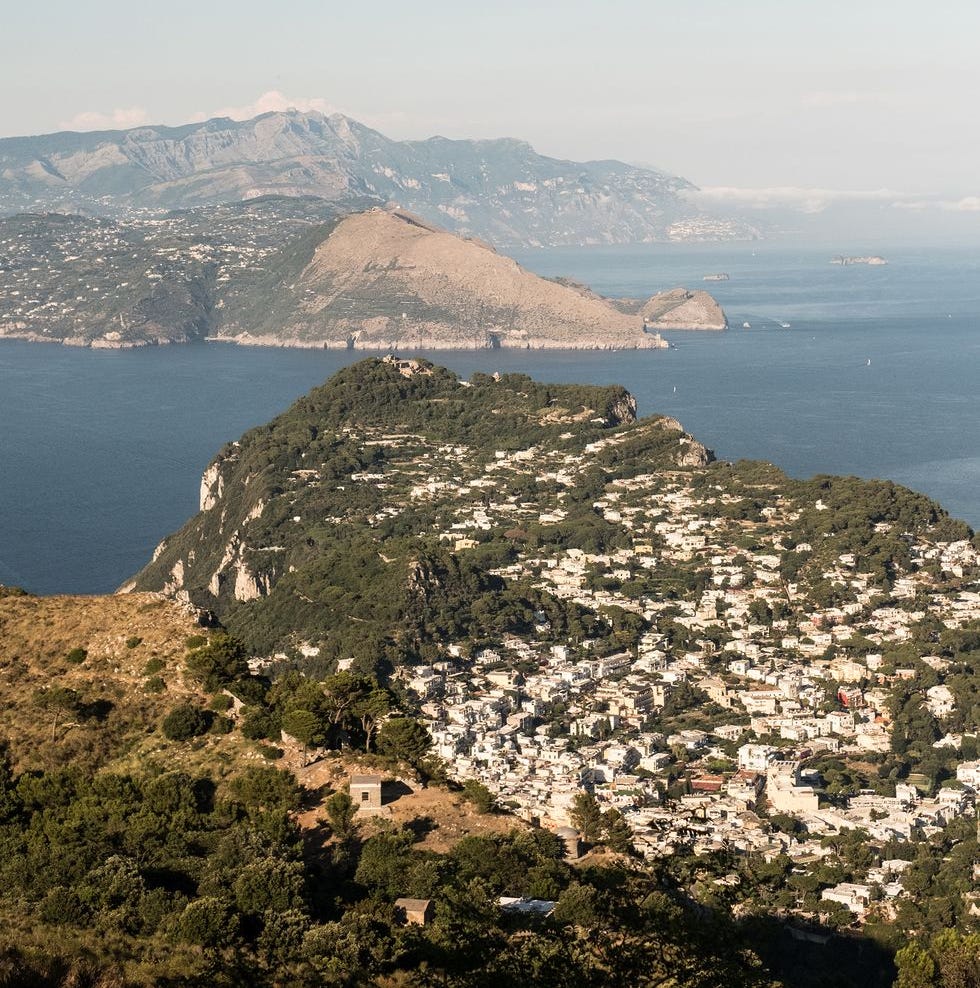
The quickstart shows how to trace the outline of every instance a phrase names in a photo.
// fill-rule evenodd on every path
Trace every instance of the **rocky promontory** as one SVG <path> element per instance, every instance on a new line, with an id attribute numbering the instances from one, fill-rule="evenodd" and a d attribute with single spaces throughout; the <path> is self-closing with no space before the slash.
<path id="1" fill-rule="evenodd" d="M 833 258 L 830 263 L 837 265 L 844 266 L 860 264 L 872 266 L 881 266 L 889 264 L 887 260 L 879 255 L 851 256 L 838 255 Z"/>
<path id="2" fill-rule="evenodd" d="M 492 502 L 505 503 L 499 532 L 506 541 L 525 542 L 544 518 L 582 532 L 604 527 L 591 503 L 598 464 L 621 465 L 627 474 L 696 469 L 711 463 L 714 455 L 668 416 L 637 419 L 635 398 L 622 386 L 542 384 L 522 374 L 475 374 L 468 382 L 428 361 L 385 356 L 349 365 L 268 424 L 252 430 L 220 451 L 201 477 L 200 512 L 160 545 L 148 565 L 121 589 L 158 591 L 216 615 L 236 632 L 278 643 L 300 636 L 312 641 L 339 621 L 357 635 L 369 635 L 381 612 L 357 588 L 380 591 L 396 622 L 414 614 L 413 581 L 419 567 L 431 570 L 423 581 L 435 595 L 455 579 L 425 547 L 428 543 L 475 548 L 469 534 L 490 531 L 483 519 Z M 473 574 L 472 592 L 492 595 L 504 587 L 498 578 Z M 553 471 L 560 481 L 525 490 L 524 472 Z M 477 521 L 456 527 L 464 503 L 478 512 Z M 342 571 L 350 574 L 350 586 L 341 587 Z"/>
<path id="3" fill-rule="evenodd" d="M 609 300 L 572 281 L 538 277 L 482 241 L 460 237 L 396 207 L 339 215 L 318 202 L 275 198 L 258 203 L 190 211 L 159 220 L 98 221 L 76 216 L 26 215 L 0 221 L 0 337 L 114 349 L 208 340 L 267 346 L 377 350 L 510 348 L 533 349 L 622 349 L 666 347 L 659 330 L 724 328 L 724 315 L 709 294 L 679 289 L 642 300 Z"/>
<path id="4" fill-rule="evenodd" d="M 688 291 L 682 287 L 660 292 L 641 305 L 640 312 L 645 326 L 663 330 L 725 330 L 728 325 L 727 318 L 719 303 L 708 293 L 701 290 Z"/>
<path id="5" fill-rule="evenodd" d="M 282 268 L 271 295 L 265 285 L 230 298 L 222 314 L 220 329 L 211 338 L 249 344 L 328 347 L 385 350 L 410 347 L 428 349 L 517 348 L 625 349 L 664 346 L 656 331 L 661 328 L 695 328 L 704 322 L 710 298 L 703 291 L 631 309 L 573 283 L 540 278 L 482 242 L 458 237 L 400 209 L 375 209 L 345 218 L 309 247 L 308 256 L 270 259 L 269 269 Z"/>

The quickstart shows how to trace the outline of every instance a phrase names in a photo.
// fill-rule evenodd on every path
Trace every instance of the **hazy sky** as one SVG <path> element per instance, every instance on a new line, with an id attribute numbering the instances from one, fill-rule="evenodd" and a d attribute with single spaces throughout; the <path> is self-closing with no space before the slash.
<path id="1" fill-rule="evenodd" d="M 184 121 L 219 114 L 249 116 L 257 109 L 291 105 L 340 110 L 396 138 L 521 136 L 545 154 L 578 159 L 609 157 L 659 166 L 707 187 L 756 188 L 792 199 L 831 190 L 943 199 L 949 209 L 980 210 L 980 133 L 975 107 L 980 87 L 980 5 L 973 0 L 913 2 L 906 0 L 670 0 L 444 2 L 440 0 L 353 2 L 181 0 L 143 6 L 130 0 L 41 0 L 33 4 L 5 4 L 2 21 L 0 136 Z"/>

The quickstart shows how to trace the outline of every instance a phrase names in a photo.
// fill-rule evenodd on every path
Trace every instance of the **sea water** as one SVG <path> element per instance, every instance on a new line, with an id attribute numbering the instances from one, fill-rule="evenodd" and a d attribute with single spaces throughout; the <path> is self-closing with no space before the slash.
<path id="1" fill-rule="evenodd" d="M 544 380 L 624 384 L 636 395 L 640 413 L 670 413 L 723 459 L 762 458 L 801 478 L 825 472 L 894 479 L 938 499 L 952 514 L 980 527 L 980 258 L 972 251 L 894 249 L 884 267 L 830 265 L 833 251 L 743 244 L 725 247 L 669 246 L 558 249 L 522 252 L 518 259 L 538 274 L 571 276 L 608 295 L 640 297 L 680 284 L 710 290 L 725 307 L 732 327 L 724 332 L 674 332 L 669 351 L 490 351 L 425 353 L 460 373 L 523 371 Z M 111 591 L 144 564 L 156 543 L 197 511 L 200 473 L 221 445 L 283 410 L 297 397 L 366 352 L 264 350 L 206 343 L 131 351 L 93 351 L 9 341 L 0 343 L 0 583 L 21 585 L 37 593 Z M 705 274 L 728 273 L 729 280 L 701 282 Z M 861 245 L 847 254 L 874 254 L 875 245 Z"/>

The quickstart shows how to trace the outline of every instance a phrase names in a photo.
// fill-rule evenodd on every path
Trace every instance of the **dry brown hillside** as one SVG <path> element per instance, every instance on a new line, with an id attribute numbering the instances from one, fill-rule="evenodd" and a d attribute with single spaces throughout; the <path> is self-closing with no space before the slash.
<path id="1" fill-rule="evenodd" d="M 351 772 L 380 771 L 386 779 L 386 807 L 378 817 L 357 820 L 362 837 L 386 826 L 416 825 L 424 848 L 444 851 L 465 835 L 506 833 L 525 824 L 508 814 L 480 814 L 458 794 L 436 786 L 424 787 L 411 780 L 396 780 L 385 760 L 340 753 L 307 765 L 304 749 L 286 742 L 282 760 L 270 763 L 261 753 L 271 745 L 244 739 L 239 732 L 205 736 L 186 742 L 169 742 L 160 731 L 161 720 L 177 703 L 191 701 L 205 706 L 209 697 L 184 677 L 187 639 L 204 634 L 195 619 L 174 603 L 154 594 L 40 597 L 0 593 L 0 739 L 8 738 L 16 771 L 74 766 L 86 771 L 102 768 L 139 771 L 148 767 L 206 772 L 218 780 L 235 775 L 247 765 L 272 765 L 293 772 L 307 791 L 299 821 L 304 828 L 316 830 L 324 815 L 323 802 L 333 791 L 346 789 Z M 75 690 L 82 706 L 70 712 L 44 699 L 58 689 Z M 88 653 L 80 663 L 68 657 L 77 648 Z"/>
<path id="2" fill-rule="evenodd" d="M 118 596 L 72 597 L 0 596 L 0 736 L 8 739 L 18 768 L 50 768 L 71 763 L 91 769 L 121 757 L 154 730 L 166 712 L 182 699 L 204 698 L 192 684 L 185 683 L 182 671 L 187 638 L 203 631 L 195 620 L 174 603 L 154 594 L 134 594 Z M 79 701 L 70 708 L 58 702 L 57 689 L 75 690 Z M 81 662 L 69 660 L 69 652 L 82 648 L 87 654 Z"/>
<path id="3" fill-rule="evenodd" d="M 375 209 L 345 217 L 327 233 L 301 265 L 291 270 L 284 258 L 281 279 L 274 285 L 257 285 L 225 310 L 218 337 L 243 343 L 390 350 L 418 347 L 438 349 L 502 347 L 540 349 L 553 348 L 608 349 L 663 347 L 655 333 L 644 331 L 644 319 L 636 307 L 630 311 L 573 282 L 542 279 L 481 242 L 461 238 L 401 210 Z M 700 308 L 686 308 L 693 329 L 705 315 Z M 656 319 L 646 320 L 655 330 Z"/>

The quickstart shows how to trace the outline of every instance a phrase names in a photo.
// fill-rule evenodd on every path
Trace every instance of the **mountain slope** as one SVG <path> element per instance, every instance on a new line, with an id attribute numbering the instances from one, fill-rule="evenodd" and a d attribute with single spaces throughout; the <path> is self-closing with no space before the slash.
<path id="1" fill-rule="evenodd" d="M 364 361 L 344 369 L 268 425 L 252 431 L 221 451 L 203 476 L 200 513 L 164 543 L 131 584 L 140 590 L 162 590 L 214 611 L 229 627 L 261 649 L 306 639 L 378 661 L 386 651 L 417 653 L 436 635 L 481 637 L 494 628 L 530 626 L 533 612 L 548 612 L 554 627 L 595 622 L 545 593 L 511 586 L 487 570 L 488 560 L 456 559 L 447 550 L 484 523 L 452 525 L 488 502 L 507 502 L 497 509 L 502 532 L 560 504 L 558 491 L 526 492 L 525 470 L 538 454 L 564 463 L 565 484 L 582 488 L 582 503 L 569 514 L 568 528 L 598 537 L 586 481 L 575 479 L 589 471 L 588 443 L 615 436 L 635 455 L 636 469 L 704 465 L 711 454 L 684 434 L 678 422 L 660 417 L 635 422 L 635 400 L 621 387 L 542 385 L 523 375 L 476 376 L 471 384 L 425 362 L 385 358 Z"/>
<path id="2" fill-rule="evenodd" d="M 827 583 L 828 568 L 852 557 L 880 596 L 939 543 L 969 539 L 972 533 L 925 498 L 886 483 L 843 478 L 791 481 L 768 464 L 720 464 L 674 420 L 657 415 L 637 421 L 633 398 L 623 388 L 541 384 L 523 375 L 475 376 L 467 383 L 444 368 L 391 356 L 350 365 L 275 419 L 221 450 L 202 479 L 200 512 L 163 543 L 130 587 L 164 592 L 208 610 L 260 655 L 287 649 L 327 671 L 334 659 L 355 659 L 371 674 L 403 661 L 432 661 L 454 643 L 460 647 L 509 635 L 565 640 L 629 641 L 660 607 L 702 595 L 714 621 L 718 580 L 730 577 L 738 587 L 754 572 L 744 552 L 754 545 L 758 566 L 786 566 L 766 575 L 738 605 L 747 609 L 751 595 L 797 606 L 810 595 L 824 606 L 845 602 L 844 592 Z M 737 572 L 718 573 L 709 594 L 707 568 L 738 557 Z M 569 592 L 568 567 L 591 581 Z M 582 562 L 586 556 L 599 566 L 591 574 Z"/>
<path id="3" fill-rule="evenodd" d="M 641 316 L 624 311 L 586 289 L 541 279 L 485 245 L 455 237 L 404 212 L 377 209 L 345 218 L 308 242 L 309 251 L 290 250 L 268 261 L 266 277 L 238 293 L 233 290 L 222 307 L 217 338 L 248 342 L 387 349 L 409 346 L 425 348 L 463 347 L 592 348 L 661 346 L 659 338 L 645 333 Z"/>
<path id="4" fill-rule="evenodd" d="M 539 278 L 483 244 L 457 237 L 402 211 L 388 209 L 344 216 L 324 200 L 267 197 L 245 203 L 202 208 L 151 219 L 108 220 L 50 214 L 0 218 L 0 337 L 117 348 L 212 338 L 246 343 L 386 349 L 400 347 L 467 348 L 497 346 L 598 348 L 659 346 L 663 342 L 643 329 L 676 328 L 681 311 L 688 311 L 684 328 L 724 328 L 724 315 L 709 295 L 697 311 L 658 295 L 660 318 L 652 318 L 652 299 L 640 313 L 640 303 L 611 302 L 578 285 Z"/>
<path id="5" fill-rule="evenodd" d="M 37 597 L 0 589 L 0 674 L 3 732 L 15 761 L 23 767 L 52 769 L 70 764 L 92 771 L 131 753 L 175 703 L 202 700 L 201 690 L 181 676 L 187 639 L 203 631 L 187 610 L 156 595 L 135 594 L 125 597 Z"/>
<path id="6" fill-rule="evenodd" d="M 339 204 L 364 197 L 394 202 L 461 233 L 481 237 L 502 246 L 645 242 L 673 239 L 726 239 L 753 235 L 746 225 L 705 215 L 682 197 L 694 187 L 684 179 L 614 161 L 578 163 L 543 157 L 524 142 L 510 139 L 475 141 L 443 139 L 397 142 L 345 116 L 290 111 L 270 113 L 242 122 L 221 118 L 175 128 L 151 127 L 81 134 L 67 133 L 0 140 L 0 211 L 8 213 L 26 210 L 89 211 L 106 214 L 137 208 L 169 209 L 238 201 L 263 195 L 314 195 Z"/>

